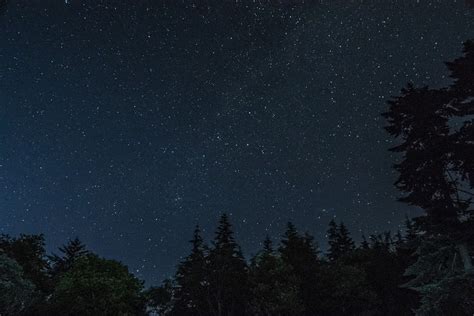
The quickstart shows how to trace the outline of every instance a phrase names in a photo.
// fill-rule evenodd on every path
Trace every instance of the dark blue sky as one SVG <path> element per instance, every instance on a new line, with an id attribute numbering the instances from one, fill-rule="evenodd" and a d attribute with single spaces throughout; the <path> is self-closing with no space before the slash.
<path id="1" fill-rule="evenodd" d="M 383 129 L 385 123 L 379 114 L 386 109 L 385 101 L 409 81 L 437 86 L 448 82 L 443 62 L 460 56 L 463 41 L 474 36 L 474 13 L 460 1 L 331 1 L 303 5 L 265 5 L 249 8 L 243 4 L 221 4 L 217 1 L 194 1 L 138 1 L 134 4 L 114 1 L 10 1 L 0 21 L 0 233 L 45 233 L 50 250 L 76 235 L 99 254 L 123 261 L 138 275 L 155 284 L 172 273 L 180 257 L 186 255 L 193 226 L 199 222 L 210 238 L 220 212 L 230 213 L 238 239 L 247 256 L 257 251 L 266 233 L 278 239 L 288 219 L 313 234 L 325 249 L 325 232 L 330 218 L 343 219 L 357 238 L 363 233 L 397 229 L 405 215 L 416 212 L 397 202 L 391 165 L 395 160 L 387 150 L 393 144 Z"/>

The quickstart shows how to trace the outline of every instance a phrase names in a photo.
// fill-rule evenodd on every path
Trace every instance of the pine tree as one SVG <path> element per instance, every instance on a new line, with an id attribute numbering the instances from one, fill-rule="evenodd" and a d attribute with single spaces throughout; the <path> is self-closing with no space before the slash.
<path id="1" fill-rule="evenodd" d="M 175 279 L 176 283 L 175 292 L 175 301 L 171 315 L 206 315 L 208 310 L 206 295 L 209 289 L 206 260 L 207 248 L 204 244 L 199 226 L 195 227 L 193 238 L 190 242 L 192 246 L 191 254 L 182 261 L 178 267 Z"/>
<path id="2" fill-rule="evenodd" d="M 334 261 L 339 259 L 349 254 L 355 249 L 355 245 L 346 226 L 341 222 L 338 226 L 334 220 L 331 220 L 329 224 L 329 228 L 327 233 L 329 246 L 328 253 L 328 257 L 330 261 Z"/>
<path id="3" fill-rule="evenodd" d="M 295 271 L 303 271 L 317 264 L 318 262 L 318 251 L 313 242 L 313 237 L 307 234 L 303 235 L 303 236 L 298 233 L 293 223 L 287 223 L 287 228 L 284 234 L 279 251 L 283 260 L 287 263 L 290 264 Z"/>
<path id="4" fill-rule="evenodd" d="M 321 263 L 318 257 L 319 253 L 311 235 L 306 233 L 302 235 L 298 233 L 295 226 L 289 221 L 279 248 L 279 252 L 284 264 L 288 266 L 290 276 L 299 284 L 299 288 L 298 292 L 305 311 L 304 315 L 314 315 L 320 313 L 319 306 L 321 302 L 321 283 L 319 279 L 320 276 L 319 271 Z"/>
<path id="5" fill-rule="evenodd" d="M 274 253 L 273 244 L 268 234 L 264 240 L 263 245 L 263 254 L 266 256 L 272 256 Z"/>
<path id="6" fill-rule="evenodd" d="M 407 242 L 412 242 L 416 240 L 418 235 L 418 231 L 413 220 L 412 220 L 407 217 L 406 217 L 405 221 L 406 237 Z"/>
<path id="7" fill-rule="evenodd" d="M 360 247 L 362 249 L 369 249 L 370 247 L 370 246 L 365 235 L 362 235 L 362 241 Z"/>
<path id="8" fill-rule="evenodd" d="M 396 248 L 398 248 L 404 245 L 405 241 L 400 229 L 398 229 L 396 235 L 395 234 L 395 239 L 394 243 Z"/>
<path id="9" fill-rule="evenodd" d="M 407 272 L 415 278 L 406 285 L 424 294 L 419 313 L 444 313 L 452 310 L 440 307 L 439 302 L 445 299 L 444 306 L 465 306 L 462 313 L 472 314 L 473 299 L 461 293 L 450 293 L 447 285 L 455 287 L 460 283 L 472 285 L 472 258 L 471 254 L 474 244 L 474 225 L 472 203 L 474 184 L 474 125 L 470 115 L 474 114 L 474 41 L 469 41 L 464 44 L 463 56 L 447 64 L 454 82 L 450 87 L 441 89 L 415 88 L 412 84 L 402 91 L 402 95 L 389 101 L 390 110 L 383 115 L 388 119 L 389 125 L 386 129 L 393 136 L 401 139 L 402 143 L 390 150 L 403 153 L 403 160 L 394 166 L 400 175 L 395 185 L 406 194 L 399 200 L 423 208 L 428 216 L 416 218 L 416 228 L 421 228 L 424 234 L 412 234 L 406 239 L 415 239 L 419 242 L 417 262 L 413 264 Z M 463 269 L 455 269 L 460 257 Z M 464 289 L 465 293 L 473 292 L 474 289 Z M 447 262 L 451 262 L 451 268 L 445 267 Z"/>
<path id="10" fill-rule="evenodd" d="M 245 315 L 248 308 L 249 291 L 248 286 L 248 268 L 239 246 L 234 239 L 232 228 L 227 215 L 223 214 L 220 219 L 213 243 L 213 246 L 209 254 L 209 300 L 211 303 L 211 311 L 212 315 Z"/>
<path id="11" fill-rule="evenodd" d="M 252 297 L 251 313 L 255 315 L 290 315 L 298 313 L 302 310 L 302 305 L 298 296 L 298 284 L 294 282 L 295 280 L 290 277 L 289 269 L 277 255 L 274 251 L 271 240 L 267 235 L 263 243 L 263 248 L 256 256 L 252 258 L 250 268 L 250 281 Z"/>
<path id="12" fill-rule="evenodd" d="M 327 232 L 328 244 L 329 244 L 328 253 L 327 257 L 328 257 L 330 261 L 334 261 L 335 260 L 339 257 L 340 253 L 339 254 L 338 239 L 338 227 L 334 219 L 332 219 L 329 224 L 329 228 Z"/>
<path id="13" fill-rule="evenodd" d="M 54 278 L 67 271 L 70 269 L 76 260 L 91 253 L 87 249 L 86 251 L 86 247 L 77 236 L 74 240 L 69 240 L 67 244 L 59 248 L 61 255 L 53 254 L 48 257 L 51 263 L 50 275 Z"/>
<path id="14" fill-rule="evenodd" d="M 340 222 L 338 234 L 339 236 L 339 240 L 338 240 L 340 252 L 342 256 L 346 255 L 350 253 L 355 249 L 355 245 L 346 226 L 345 226 L 343 222 Z"/>

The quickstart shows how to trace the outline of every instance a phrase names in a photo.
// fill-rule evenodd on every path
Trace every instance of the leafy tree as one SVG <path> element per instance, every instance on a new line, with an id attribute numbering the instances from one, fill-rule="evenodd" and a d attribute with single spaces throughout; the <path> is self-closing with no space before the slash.
<path id="1" fill-rule="evenodd" d="M 48 266 L 45 249 L 44 236 L 42 235 L 30 235 L 22 234 L 17 238 L 13 238 L 7 235 L 0 235 L 0 252 L 4 253 L 9 257 L 15 260 L 22 268 L 25 278 L 31 281 L 35 285 L 36 289 L 42 292 L 48 292 L 50 287 L 48 278 L 46 274 Z"/>
<path id="2" fill-rule="evenodd" d="M 209 289 L 210 313 L 213 315 L 246 315 L 249 296 L 248 281 L 248 268 L 239 246 L 236 242 L 233 235 L 232 228 L 227 215 L 223 214 L 220 219 L 213 243 L 213 247 L 210 251 L 209 256 Z"/>
<path id="3" fill-rule="evenodd" d="M 199 227 L 196 226 L 193 237 L 191 241 L 192 247 L 191 253 L 178 267 L 175 279 L 176 283 L 175 292 L 175 301 L 173 310 L 173 314 L 180 315 L 206 315 L 208 310 L 208 299 L 207 294 L 209 290 L 207 271 L 207 248 L 204 244 Z"/>
<path id="4" fill-rule="evenodd" d="M 89 254 L 76 260 L 70 269 L 61 276 L 49 301 L 49 314 L 54 315 L 139 315 L 144 314 L 145 302 L 141 292 L 143 287 L 142 282 L 136 278 L 128 271 L 127 267 L 116 261 L 104 259 L 92 254 Z"/>
<path id="5" fill-rule="evenodd" d="M 32 303 L 35 295 L 35 288 L 32 282 L 24 278 L 23 268 L 14 260 L 4 254 L 0 253 L 0 315 L 18 315 L 27 310 Z"/>

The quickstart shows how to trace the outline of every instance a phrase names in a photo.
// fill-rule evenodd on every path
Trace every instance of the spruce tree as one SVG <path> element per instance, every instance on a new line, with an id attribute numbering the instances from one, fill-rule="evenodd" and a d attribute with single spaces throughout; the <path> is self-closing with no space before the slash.
<path id="1" fill-rule="evenodd" d="M 447 64 L 453 83 L 449 88 L 431 89 L 427 87 L 415 88 L 412 84 L 402 91 L 402 95 L 389 101 L 390 109 L 384 115 L 388 120 L 389 124 L 386 129 L 391 135 L 401 140 L 401 144 L 393 147 L 391 151 L 403 153 L 403 160 L 394 166 L 400 175 L 395 185 L 405 194 L 400 200 L 425 210 L 427 216 L 416 218 L 416 226 L 424 232 L 419 238 L 417 262 L 406 272 L 415 278 L 406 285 L 417 290 L 424 296 L 419 312 L 432 314 L 452 312 L 452 307 L 465 306 L 462 313 L 471 314 L 474 303 L 468 294 L 453 293 L 448 288 L 459 288 L 459 284 L 474 285 L 472 274 L 472 253 L 474 244 L 472 199 L 474 192 L 474 125 L 470 115 L 474 114 L 474 41 L 467 41 L 464 45 L 463 56 Z M 463 288 L 466 293 L 474 290 Z M 411 240 L 415 237 L 412 233 Z"/>
<path id="2" fill-rule="evenodd" d="M 207 274 L 206 255 L 207 257 L 207 248 L 204 244 L 199 226 L 195 227 L 193 238 L 190 242 L 192 245 L 191 253 L 179 264 L 175 278 L 176 285 L 175 289 L 174 305 L 171 315 L 206 315 L 208 312 L 207 297 L 206 295 L 209 289 Z"/>
<path id="3" fill-rule="evenodd" d="M 328 257 L 330 261 L 334 261 L 335 260 L 339 257 L 338 236 L 338 228 L 336 223 L 334 219 L 332 219 L 329 224 L 329 228 L 327 232 L 328 243 L 329 245 L 327 257 Z"/>
<path id="4" fill-rule="evenodd" d="M 338 226 L 334 220 L 331 220 L 329 224 L 329 228 L 327 233 L 329 246 L 328 253 L 328 257 L 330 261 L 334 261 L 339 259 L 351 253 L 355 249 L 355 245 L 346 226 L 341 222 Z"/>
<path id="5" fill-rule="evenodd" d="M 270 238 L 267 236 L 263 243 L 263 248 L 256 256 L 252 258 L 250 268 L 250 280 L 252 299 L 251 313 L 255 315 L 279 315 L 296 314 L 302 310 L 302 305 L 298 295 L 298 284 L 290 277 L 289 268 L 274 251 Z"/>
<path id="6" fill-rule="evenodd" d="M 209 254 L 209 300 L 211 303 L 211 311 L 212 315 L 245 315 L 248 308 L 249 291 L 248 286 L 248 267 L 241 250 L 234 238 L 232 228 L 227 215 L 223 214 L 220 219 L 211 250 Z"/>
<path id="7" fill-rule="evenodd" d="M 362 235 L 362 241 L 360 245 L 361 250 L 362 249 L 365 249 L 366 250 L 370 248 L 370 246 L 365 235 Z"/>
<path id="8" fill-rule="evenodd" d="M 345 226 L 343 222 L 341 222 L 339 226 L 338 235 L 338 240 L 340 252 L 342 256 L 348 255 L 350 253 L 355 249 L 355 245 L 346 226 Z"/>
<path id="9" fill-rule="evenodd" d="M 406 216 L 405 223 L 405 228 L 406 234 L 405 238 L 407 242 L 412 242 L 416 240 L 419 232 L 418 231 L 415 224 L 412 220 L 407 217 Z"/>
<path id="10" fill-rule="evenodd" d="M 321 264 L 318 256 L 319 252 L 313 240 L 312 236 L 306 233 L 302 235 L 298 233 L 295 226 L 289 221 L 279 248 L 279 252 L 284 264 L 289 267 L 290 275 L 299 285 L 299 296 L 305 310 L 304 315 L 313 315 L 321 313 L 319 309 L 321 301 L 321 286 L 319 270 Z"/>
<path id="11" fill-rule="evenodd" d="M 293 270 L 303 273 L 305 270 L 310 268 L 318 263 L 318 251 L 313 242 L 313 237 L 307 234 L 301 235 L 298 233 L 294 224 L 290 222 L 287 224 L 287 228 L 284 234 L 279 251 L 282 258 L 285 262 L 292 266 Z"/>
<path id="12" fill-rule="evenodd" d="M 85 247 L 84 245 L 77 236 L 74 240 L 69 240 L 67 244 L 59 248 L 61 255 L 53 254 L 48 257 L 51 263 L 50 275 L 55 279 L 58 275 L 67 271 L 71 268 L 74 262 L 78 259 L 91 253 Z"/>

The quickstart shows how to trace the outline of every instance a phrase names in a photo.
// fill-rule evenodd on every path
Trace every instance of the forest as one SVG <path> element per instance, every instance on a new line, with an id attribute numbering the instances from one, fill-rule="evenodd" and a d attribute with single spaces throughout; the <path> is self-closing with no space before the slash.
<path id="1" fill-rule="evenodd" d="M 393 167 L 399 177 L 395 184 L 400 193 L 400 202 L 422 209 L 425 215 L 406 219 L 401 230 L 354 237 L 344 222 L 331 220 L 327 229 L 327 251 L 322 252 L 314 237 L 288 222 L 278 244 L 274 244 L 269 236 L 261 242 L 262 247 L 255 256 L 248 257 L 241 250 L 228 215 L 222 213 L 212 241 L 204 241 L 199 226 L 190 233 L 190 251 L 177 266 L 173 277 L 149 288 L 122 263 L 93 252 L 76 237 L 68 241 L 54 253 L 47 253 L 44 235 L 22 234 L 18 236 L 0 235 L 0 315 L 170 315 L 229 316 L 260 315 L 264 316 L 359 315 L 474 315 L 474 270 L 472 264 L 474 249 L 474 223 L 472 201 L 474 194 L 474 42 L 468 39 L 459 58 L 446 63 L 451 80 L 450 86 L 438 88 L 409 84 L 387 102 L 387 111 L 381 114 L 386 120 L 386 131 L 398 144 L 390 149 L 397 158 Z"/>

